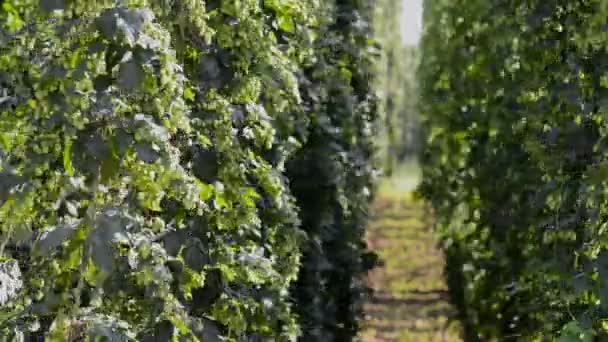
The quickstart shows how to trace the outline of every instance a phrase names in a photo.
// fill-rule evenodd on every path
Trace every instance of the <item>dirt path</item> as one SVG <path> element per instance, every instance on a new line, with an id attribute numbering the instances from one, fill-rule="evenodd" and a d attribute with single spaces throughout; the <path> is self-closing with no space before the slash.
<path id="1" fill-rule="evenodd" d="M 407 192 L 401 192 L 408 195 L 393 195 L 381 190 L 374 207 L 372 222 L 368 232 L 369 247 L 378 253 L 384 265 L 376 269 L 369 275 L 368 284 L 375 290 L 375 294 L 365 306 L 367 316 L 361 338 L 364 342 L 401 341 L 425 342 L 430 341 L 460 341 L 458 324 L 454 320 L 455 312 L 448 302 L 445 282 L 442 277 L 443 260 L 441 253 L 436 247 L 430 227 L 431 223 L 426 215 L 422 204 L 413 200 Z"/>

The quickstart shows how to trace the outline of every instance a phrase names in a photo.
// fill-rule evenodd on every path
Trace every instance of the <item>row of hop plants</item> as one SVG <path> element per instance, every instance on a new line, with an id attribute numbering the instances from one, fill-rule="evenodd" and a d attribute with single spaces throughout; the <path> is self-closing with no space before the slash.
<path id="1" fill-rule="evenodd" d="M 607 236 L 608 200 L 607 127 L 608 66 L 607 33 L 608 2 L 599 0 L 547 1 L 426 0 L 425 5 L 425 31 L 422 46 L 421 84 L 426 145 L 423 157 L 424 180 L 420 190 L 433 206 L 437 217 L 437 228 L 447 257 L 446 273 L 452 299 L 457 306 L 467 341 L 512 340 L 539 340 L 580 341 L 602 340 L 608 337 L 608 253 Z"/>
<path id="2" fill-rule="evenodd" d="M 3 0 L 0 13 L 0 339 L 68 341 L 107 339 L 113 341 L 241 341 L 346 340 L 355 337 L 364 288 L 359 277 L 375 262 L 362 240 L 374 178 L 372 137 L 376 112 L 375 98 L 370 87 L 371 67 L 376 52 L 371 40 L 370 5 L 355 0 L 109 0 L 87 1 L 51 0 Z"/>
<path id="3" fill-rule="evenodd" d="M 374 34 L 381 48 L 381 54 L 375 64 L 375 87 L 377 91 L 379 112 L 378 135 L 378 152 L 381 165 L 385 174 L 389 177 L 400 164 L 409 159 L 416 158 L 420 149 L 419 115 L 417 105 L 418 98 L 417 79 L 416 74 L 419 62 L 419 48 L 415 45 L 403 41 L 401 28 L 403 17 L 403 10 L 404 2 L 400 0 L 376 0 L 374 8 Z"/>

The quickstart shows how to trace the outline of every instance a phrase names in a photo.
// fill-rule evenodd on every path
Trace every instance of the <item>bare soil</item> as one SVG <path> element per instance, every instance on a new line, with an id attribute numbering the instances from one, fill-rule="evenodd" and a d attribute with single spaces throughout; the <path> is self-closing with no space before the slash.
<path id="1" fill-rule="evenodd" d="M 369 247 L 379 255 L 383 265 L 373 270 L 367 278 L 368 285 L 375 290 L 374 294 L 365 305 L 366 317 L 360 339 L 365 342 L 398 341 L 413 341 L 417 342 L 436 341 L 461 341 L 459 324 L 455 320 L 455 311 L 448 302 L 447 288 L 442 275 L 444 262 L 442 252 L 437 248 L 431 228 L 432 220 L 423 203 L 415 201 L 409 192 L 402 192 L 401 195 L 381 190 L 373 209 L 373 217 L 367 236 Z"/>

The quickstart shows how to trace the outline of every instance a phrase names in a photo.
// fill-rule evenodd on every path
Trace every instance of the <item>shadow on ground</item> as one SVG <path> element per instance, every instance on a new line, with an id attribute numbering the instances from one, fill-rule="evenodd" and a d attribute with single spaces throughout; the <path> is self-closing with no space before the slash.
<path id="1" fill-rule="evenodd" d="M 443 256 L 436 246 L 431 227 L 432 223 L 423 203 L 414 200 L 409 189 L 386 186 L 381 188 L 373 209 L 373 217 L 367 236 L 369 247 L 377 253 L 384 264 L 372 271 L 367 280 L 369 286 L 375 290 L 374 294 L 365 305 L 366 318 L 361 338 L 365 342 L 396 341 L 461 341 L 459 324 L 455 321 L 455 310 L 449 305 L 447 290 L 442 274 L 443 270 Z"/>

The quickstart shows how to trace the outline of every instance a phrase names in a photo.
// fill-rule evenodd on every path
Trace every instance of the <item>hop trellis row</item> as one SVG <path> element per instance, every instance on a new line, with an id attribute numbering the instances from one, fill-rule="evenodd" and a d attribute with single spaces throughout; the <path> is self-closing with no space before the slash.
<path id="1" fill-rule="evenodd" d="M 3 2 L 0 12 L 0 333 L 10 339 L 46 338 L 59 341 L 104 338 L 112 340 L 291 341 L 301 336 L 325 336 L 338 340 L 356 335 L 359 300 L 364 289 L 357 280 L 374 259 L 365 251 L 362 235 L 373 184 L 372 143 L 376 99 L 368 85 L 373 54 L 367 5 L 349 1 L 238 0 L 106 1 L 9 0 Z"/>
<path id="2" fill-rule="evenodd" d="M 442 238 L 447 257 L 447 274 L 453 300 L 458 307 L 468 340 L 543 340 L 578 341 L 605 340 L 607 336 L 608 292 L 606 229 L 606 100 L 607 90 L 606 19 L 608 3 L 600 0 L 582 1 L 462 1 L 428 0 L 425 11 L 426 32 L 423 41 L 423 61 L 420 72 L 427 142 L 422 192 L 433 205 L 438 219 L 437 230 Z"/>

